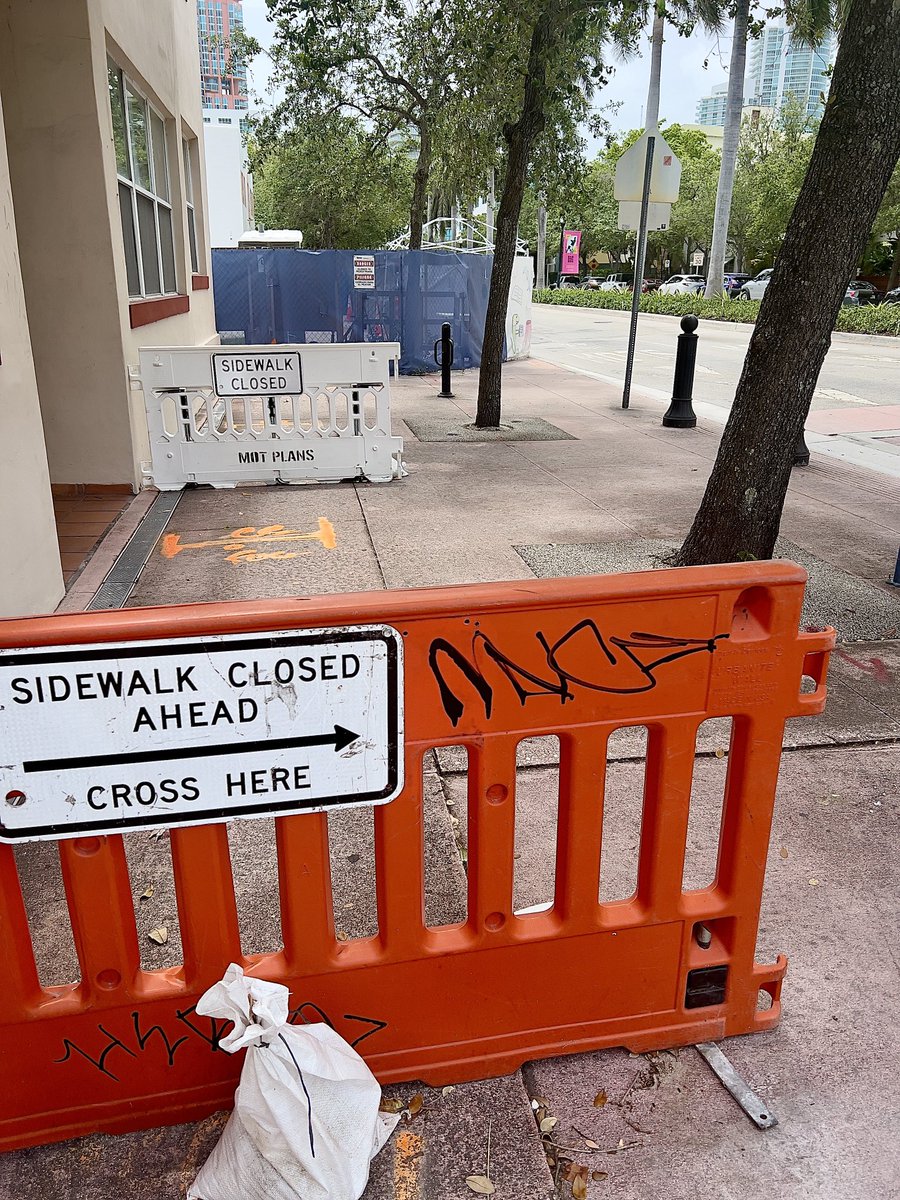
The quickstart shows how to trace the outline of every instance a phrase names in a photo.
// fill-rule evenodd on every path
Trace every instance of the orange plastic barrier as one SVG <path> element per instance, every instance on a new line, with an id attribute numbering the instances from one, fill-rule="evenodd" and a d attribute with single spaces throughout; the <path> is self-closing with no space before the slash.
<path id="1" fill-rule="evenodd" d="M 0 622 L 0 646 L 31 647 L 382 623 L 401 631 L 405 654 L 406 788 L 397 800 L 374 810 L 379 933 L 371 938 L 342 942 L 334 933 L 326 815 L 310 813 L 276 821 L 283 951 L 262 956 L 242 956 L 225 824 L 170 832 L 184 968 L 155 972 L 140 970 L 132 886 L 121 836 L 75 838 L 57 844 L 82 980 L 64 987 L 39 985 L 13 849 L 0 846 L 0 944 L 4 981 L 0 1020 L 0 1146 L 19 1147 L 101 1130 L 122 1131 L 194 1119 L 230 1105 L 241 1062 L 217 1048 L 223 1025 L 195 1014 L 196 999 L 233 962 L 290 986 L 297 1020 L 324 1017 L 360 1049 L 381 1081 L 422 1079 L 434 1085 L 509 1072 L 531 1058 L 619 1045 L 642 1051 L 765 1029 L 777 1023 L 786 959 L 756 965 L 754 950 L 785 718 L 821 712 L 832 632 L 798 633 L 806 574 L 790 563 L 757 563 L 641 574 L 304 599 L 103 612 Z M 463 925 L 428 928 L 424 920 L 423 756 L 438 745 L 468 747 L 468 917 Z M 517 742 L 544 733 L 560 738 L 559 805 L 554 904 L 548 911 L 516 915 L 513 902 Z M 649 729 L 636 890 L 630 900 L 598 902 L 607 736 L 616 728 L 635 724 Z M 701 891 L 684 891 L 682 883 L 697 728 L 714 716 L 733 716 L 716 879 Z M 801 676 L 812 676 L 816 690 L 801 695 Z M 760 989 L 772 998 L 770 1009 L 757 1008 Z"/>

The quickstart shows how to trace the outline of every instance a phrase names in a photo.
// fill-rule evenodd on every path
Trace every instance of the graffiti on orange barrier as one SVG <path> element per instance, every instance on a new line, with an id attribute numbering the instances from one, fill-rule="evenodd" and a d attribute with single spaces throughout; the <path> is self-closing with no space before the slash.
<path id="1" fill-rule="evenodd" d="M 317 531 L 306 533 L 277 524 L 260 527 L 244 527 L 235 529 L 229 534 L 219 538 L 192 543 L 182 543 L 180 534 L 175 533 L 163 535 L 161 553 L 164 558 L 171 559 L 184 551 L 220 548 L 226 552 L 225 560 L 235 565 L 242 562 L 255 562 L 263 560 L 283 560 L 298 557 L 301 551 L 293 550 L 254 549 L 254 546 L 317 541 L 325 548 L 330 550 L 336 547 L 336 536 L 332 523 L 324 518 L 319 518 Z"/>

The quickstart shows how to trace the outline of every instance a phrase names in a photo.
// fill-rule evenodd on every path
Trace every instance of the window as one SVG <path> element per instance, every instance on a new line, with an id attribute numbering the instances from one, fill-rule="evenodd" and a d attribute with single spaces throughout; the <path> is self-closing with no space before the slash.
<path id="1" fill-rule="evenodd" d="M 176 293 L 174 234 L 170 197 L 170 179 L 164 121 L 115 64 L 108 62 L 108 79 L 116 157 L 119 201 L 124 243 L 129 297 L 143 297 Z"/>
<path id="2" fill-rule="evenodd" d="M 190 256 L 192 273 L 199 274 L 199 262 L 196 227 L 192 165 L 191 145 L 186 139 L 182 139 L 187 222 L 188 228 Z"/>

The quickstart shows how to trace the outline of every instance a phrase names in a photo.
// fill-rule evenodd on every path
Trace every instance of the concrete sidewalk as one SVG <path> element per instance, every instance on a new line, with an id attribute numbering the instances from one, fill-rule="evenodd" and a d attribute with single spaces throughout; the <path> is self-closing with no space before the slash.
<path id="1" fill-rule="evenodd" d="M 899 1031 L 900 864 L 895 849 L 900 742 L 900 596 L 885 585 L 900 543 L 900 487 L 881 477 L 814 456 L 810 468 L 795 471 L 783 522 L 784 551 L 811 569 L 809 619 L 834 624 L 844 643 L 832 660 L 829 705 L 823 717 L 789 722 L 758 951 L 761 962 L 783 950 L 791 959 L 779 1029 L 723 1044 L 725 1051 L 781 1118 L 779 1127 L 762 1134 L 743 1116 L 693 1049 L 636 1057 L 617 1050 L 530 1064 L 514 1076 L 437 1092 L 412 1083 L 389 1091 L 405 1101 L 421 1090 L 426 1106 L 375 1162 L 367 1200 L 464 1200 L 466 1175 L 482 1173 L 490 1129 L 492 1174 L 500 1200 L 542 1200 L 555 1190 L 531 1110 L 534 1097 L 560 1120 L 554 1138 L 600 1177 L 588 1183 L 590 1199 L 653 1197 L 828 1200 L 837 1195 L 883 1200 L 900 1195 L 900 1133 L 893 1052 Z M 397 431 L 405 436 L 409 478 L 387 485 L 260 487 L 185 493 L 130 598 L 131 606 L 511 579 L 652 566 L 661 547 L 683 538 L 702 495 L 721 429 L 702 420 L 695 431 L 668 431 L 659 426 L 664 404 L 642 399 L 622 413 L 615 388 L 533 359 L 504 369 L 504 432 L 470 442 L 476 376 L 454 376 L 455 401 L 438 400 L 436 378 L 400 379 L 395 387 Z M 126 1190 L 132 1200 L 180 1197 L 221 1129 L 220 1116 L 199 1124 L 117 1138 L 97 1137 L 0 1157 L 0 1197 L 105 1200 Z M 552 896 L 557 760 L 552 738 L 523 746 L 517 793 L 517 906 L 543 903 Z M 456 921 L 465 906 L 466 780 L 458 754 L 437 752 L 428 775 L 427 843 L 434 919 Z M 245 951 L 273 949 L 279 942 L 271 825 L 263 820 L 233 826 L 236 887 Z M 369 932 L 375 919 L 370 813 L 360 810 L 330 818 L 335 906 L 350 937 Z M 58 937 L 64 898 L 51 846 L 42 845 L 21 856 L 24 880 L 47 975 L 76 977 L 70 939 Z M 721 811 L 727 731 L 711 722 L 699 740 L 688 859 L 702 882 Z M 145 840 L 130 856 L 133 880 L 158 882 L 140 917 L 147 929 L 165 919 L 174 930 L 167 947 L 141 946 L 147 965 L 166 966 L 180 961 L 167 842 Z M 638 830 L 643 746 L 633 735 L 612 750 L 611 785 L 633 813 L 615 836 L 620 867 L 607 871 L 609 886 L 627 890 Z M 265 531 L 274 525 L 294 532 L 272 555 Z M 334 549 L 317 537 L 324 519 L 334 527 Z M 600 1089 L 610 1102 L 593 1107 Z"/>

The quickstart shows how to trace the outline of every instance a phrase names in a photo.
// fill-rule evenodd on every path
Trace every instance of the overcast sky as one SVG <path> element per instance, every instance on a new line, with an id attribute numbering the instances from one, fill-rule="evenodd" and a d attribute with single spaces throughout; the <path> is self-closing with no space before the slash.
<path id="1" fill-rule="evenodd" d="M 688 38 L 681 37 L 669 26 L 664 46 L 662 66 L 660 117 L 669 123 L 694 121 L 697 101 L 716 85 L 726 82 L 731 45 L 730 26 L 719 37 L 699 30 Z M 609 119 L 615 130 L 624 131 L 641 126 L 647 91 L 649 63 L 648 40 L 644 38 L 640 55 L 627 62 L 615 60 L 615 74 L 609 86 L 599 93 L 599 103 L 619 102 L 621 106 Z M 266 0 L 242 0 L 246 30 L 266 46 L 272 42 L 272 28 L 266 18 Z M 251 92 L 262 96 L 264 102 L 268 76 L 268 60 L 262 54 L 252 65 L 250 71 Z M 251 111 L 259 109 L 251 99 Z M 708 65 L 704 71 L 703 64 L 707 59 Z"/>

